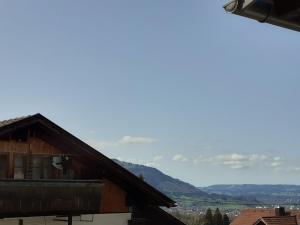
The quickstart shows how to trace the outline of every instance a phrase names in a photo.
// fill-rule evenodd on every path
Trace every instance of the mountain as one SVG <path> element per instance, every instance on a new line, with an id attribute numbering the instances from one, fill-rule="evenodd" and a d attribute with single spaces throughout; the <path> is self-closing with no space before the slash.
<path id="1" fill-rule="evenodd" d="M 222 194 L 208 193 L 188 183 L 172 177 L 165 174 L 158 170 L 158 169 L 142 165 L 135 164 L 114 160 L 116 162 L 137 176 L 142 175 L 145 181 L 157 189 L 174 199 L 182 207 L 193 207 L 198 208 L 212 206 L 212 207 L 216 206 L 220 207 L 222 205 L 225 209 L 227 206 L 235 208 L 249 204 L 260 204 L 255 198 L 246 198 L 239 196 L 231 196 Z"/>
<path id="2" fill-rule="evenodd" d="M 204 197 L 209 197 L 210 195 L 209 194 L 190 184 L 182 181 L 178 179 L 173 178 L 163 173 L 157 169 L 150 167 L 142 165 L 135 164 L 114 160 L 116 161 L 122 166 L 137 176 L 138 176 L 142 175 L 145 181 L 157 189 L 164 193 L 171 194 L 181 193 L 182 194 L 196 194 L 200 195 Z"/>
<path id="3" fill-rule="evenodd" d="M 275 204 L 279 205 L 290 204 L 300 204 L 300 185 L 265 185 L 245 184 L 242 185 L 213 185 L 208 187 L 200 188 L 201 190 L 209 193 L 220 194 L 228 195 L 234 197 L 241 196 L 250 197 L 255 197 L 259 201 L 263 202 L 266 204 Z"/>

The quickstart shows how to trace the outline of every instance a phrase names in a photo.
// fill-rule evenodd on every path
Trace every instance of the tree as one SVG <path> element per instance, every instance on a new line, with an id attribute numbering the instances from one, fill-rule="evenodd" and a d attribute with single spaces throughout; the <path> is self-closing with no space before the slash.
<path id="1" fill-rule="evenodd" d="M 213 225 L 223 225 L 223 221 L 222 214 L 221 215 L 220 211 L 218 207 L 215 211 L 214 215 L 213 216 Z"/>
<path id="2" fill-rule="evenodd" d="M 223 217 L 223 225 L 229 225 L 230 224 L 230 220 L 227 214 L 224 214 Z"/>
<path id="3" fill-rule="evenodd" d="M 204 225 L 213 225 L 213 217 L 212 212 L 210 208 L 208 208 L 205 215 L 204 221 Z"/>

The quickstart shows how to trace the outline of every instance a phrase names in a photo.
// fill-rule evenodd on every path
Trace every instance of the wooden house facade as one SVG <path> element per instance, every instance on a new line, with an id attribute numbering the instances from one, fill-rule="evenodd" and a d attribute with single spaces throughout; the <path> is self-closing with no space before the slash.
<path id="1" fill-rule="evenodd" d="M 63 129 L 40 114 L 13 119 L 0 122 L 0 224 L 13 224 L 17 225 L 36 224 L 57 224 L 80 225 L 85 223 L 103 225 L 161 225 L 182 225 L 184 224 L 164 211 L 159 207 L 175 207 L 175 202 L 116 163 Z M 85 216 L 98 219 L 77 220 Z"/>

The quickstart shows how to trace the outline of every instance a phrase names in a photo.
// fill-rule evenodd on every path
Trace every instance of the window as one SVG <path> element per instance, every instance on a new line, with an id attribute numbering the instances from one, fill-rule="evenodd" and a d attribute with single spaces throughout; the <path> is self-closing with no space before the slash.
<path id="1" fill-rule="evenodd" d="M 32 179 L 52 179 L 53 177 L 53 172 L 54 166 L 53 168 L 51 159 L 53 158 L 49 157 L 33 156 L 32 161 Z"/>
<path id="2" fill-rule="evenodd" d="M 42 169 L 42 164 L 43 160 L 42 160 L 43 158 L 42 157 L 38 157 L 34 156 L 33 158 L 32 156 L 32 179 L 41 179 L 43 174 L 41 173 L 43 172 Z"/>
<path id="3" fill-rule="evenodd" d="M 44 157 L 42 163 L 43 171 L 42 178 L 45 179 L 53 179 L 54 177 L 53 178 L 53 173 L 54 167 L 52 165 L 52 157 Z"/>
<path id="4" fill-rule="evenodd" d="M 0 155 L 0 179 L 4 179 L 7 178 L 7 155 Z"/>
<path id="5" fill-rule="evenodd" d="M 25 156 L 23 155 L 17 155 L 15 156 L 14 165 L 14 179 L 24 179 L 25 175 Z"/>

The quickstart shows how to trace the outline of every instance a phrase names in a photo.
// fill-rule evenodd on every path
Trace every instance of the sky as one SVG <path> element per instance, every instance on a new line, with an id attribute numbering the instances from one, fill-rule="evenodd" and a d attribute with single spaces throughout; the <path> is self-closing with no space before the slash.
<path id="1" fill-rule="evenodd" d="M 246 183 L 269 184 L 300 184 L 298 177 L 300 172 L 300 116 L 299 33 L 225 13 L 222 7 L 227 1 L 179 0 L 98 0 L 82 1 L 76 0 L 28 1 L 1 0 L 0 8 L 0 120 L 38 113 L 42 114 L 109 157 L 155 167 L 167 174 L 199 186 L 217 184 Z"/>

